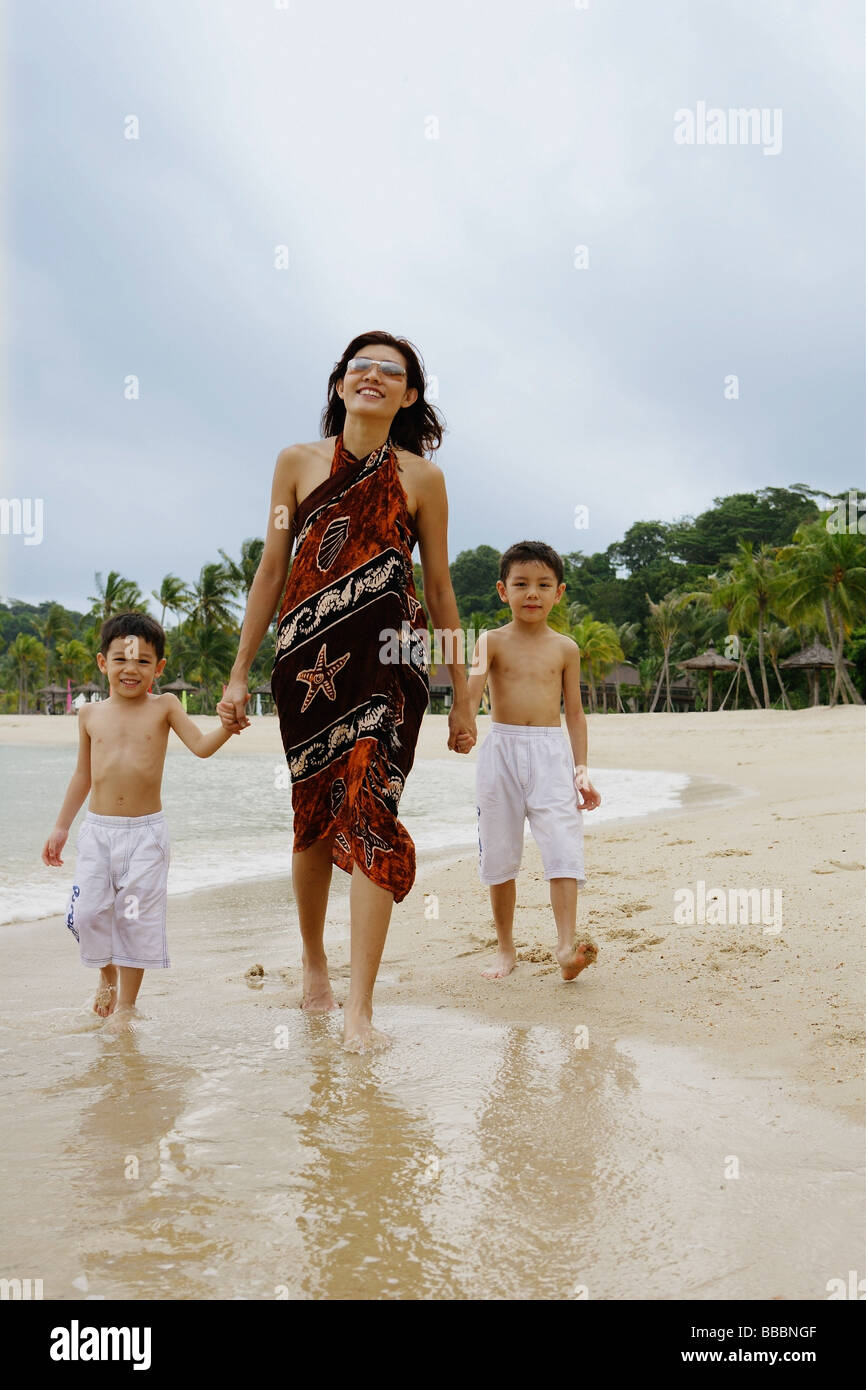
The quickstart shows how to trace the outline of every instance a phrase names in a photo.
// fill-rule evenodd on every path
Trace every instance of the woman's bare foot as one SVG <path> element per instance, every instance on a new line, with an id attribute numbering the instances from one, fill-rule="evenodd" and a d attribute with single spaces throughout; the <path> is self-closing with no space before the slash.
<path id="1" fill-rule="evenodd" d="M 570 981 L 574 979 L 588 966 L 596 961 L 599 950 L 593 942 L 586 940 L 568 947 L 559 947 L 555 952 L 563 980 Z"/>
<path id="2" fill-rule="evenodd" d="M 497 979 L 504 978 L 512 972 L 516 963 L 516 953 L 513 947 L 508 949 L 500 948 L 497 952 L 493 965 L 481 971 L 483 977 L 489 979 Z"/>
<path id="3" fill-rule="evenodd" d="M 116 983 L 116 967 L 101 967 L 96 993 L 93 1004 L 93 1012 L 102 1018 L 106 1018 L 114 1012 L 117 1006 Z"/>
<path id="4" fill-rule="evenodd" d="M 317 968 L 308 967 L 305 963 L 303 970 L 303 991 L 301 1005 L 302 1010 L 309 1013 L 325 1013 L 339 1008 L 333 995 L 326 966 Z"/>
<path id="5" fill-rule="evenodd" d="M 118 1004 L 112 1015 L 99 1031 L 104 1035 L 114 1037 L 134 1032 L 136 1027 L 136 1020 L 142 1017 L 134 1005 Z"/>
<path id="6" fill-rule="evenodd" d="M 394 1041 L 390 1036 L 373 1027 L 371 1012 L 347 1008 L 344 1017 L 344 1038 L 342 1046 L 344 1051 L 362 1054 L 387 1048 Z"/>

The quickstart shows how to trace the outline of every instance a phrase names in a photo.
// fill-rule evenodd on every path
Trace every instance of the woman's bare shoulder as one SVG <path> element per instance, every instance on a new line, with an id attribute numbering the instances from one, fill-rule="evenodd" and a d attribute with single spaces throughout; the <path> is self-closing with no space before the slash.
<path id="1" fill-rule="evenodd" d="M 278 460 L 289 463 L 301 461 L 313 457 L 330 457 L 333 452 L 334 439 L 320 439 L 314 441 L 293 443 L 281 449 L 278 455 Z"/>
<path id="2" fill-rule="evenodd" d="M 444 476 L 441 467 L 432 460 L 424 456 L 418 455 L 400 447 L 395 450 L 399 469 L 408 475 L 416 485 L 420 487 Z"/>

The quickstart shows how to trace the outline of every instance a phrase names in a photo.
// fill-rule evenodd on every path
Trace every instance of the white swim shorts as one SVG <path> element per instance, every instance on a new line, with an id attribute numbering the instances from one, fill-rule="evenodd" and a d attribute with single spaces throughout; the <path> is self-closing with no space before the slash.
<path id="1" fill-rule="evenodd" d="M 166 937 L 166 883 L 171 849 L 163 812 L 137 818 L 99 815 L 88 812 L 78 831 L 76 874 L 66 925 L 79 942 L 81 962 L 86 966 L 100 967 L 110 963 L 147 969 L 169 968 Z"/>
<path id="2" fill-rule="evenodd" d="M 523 852 L 525 819 L 529 818 L 530 830 L 541 852 L 545 879 L 564 877 L 585 883 L 582 815 L 574 782 L 574 766 L 570 742 L 561 727 L 512 725 L 493 722 L 476 758 L 476 781 L 479 847 L 479 875 L 483 884 L 496 885 L 517 877 Z"/>

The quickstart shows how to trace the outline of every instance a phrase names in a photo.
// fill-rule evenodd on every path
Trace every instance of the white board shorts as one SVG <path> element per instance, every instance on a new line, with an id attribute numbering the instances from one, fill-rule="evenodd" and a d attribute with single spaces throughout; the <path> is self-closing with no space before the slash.
<path id="1" fill-rule="evenodd" d="M 490 886 L 516 879 L 522 858 L 526 818 L 542 857 L 545 879 L 564 877 L 585 883 L 582 815 L 574 782 L 574 766 L 570 742 L 560 726 L 523 726 L 493 722 L 477 756 L 476 773 L 480 881 Z"/>
<path id="2" fill-rule="evenodd" d="M 76 872 L 66 925 L 79 942 L 81 963 L 94 968 L 110 964 L 149 969 L 169 968 L 166 933 L 167 881 L 170 847 L 164 812 L 137 818 L 99 815 L 88 812 L 78 831 Z"/>

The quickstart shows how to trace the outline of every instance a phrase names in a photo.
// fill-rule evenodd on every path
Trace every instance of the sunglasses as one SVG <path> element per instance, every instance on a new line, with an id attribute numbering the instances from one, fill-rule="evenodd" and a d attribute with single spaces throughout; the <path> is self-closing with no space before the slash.
<path id="1" fill-rule="evenodd" d="M 350 374 L 364 373 L 374 366 L 379 368 L 383 376 L 394 378 L 406 376 L 406 369 L 394 361 L 378 361 L 365 357 L 357 357 L 352 359 L 347 363 L 346 372 Z"/>

